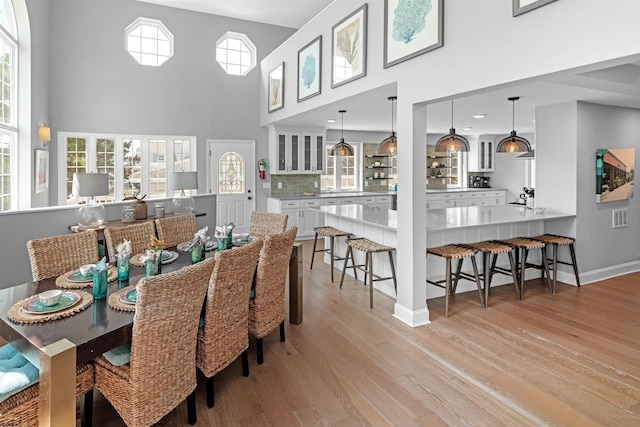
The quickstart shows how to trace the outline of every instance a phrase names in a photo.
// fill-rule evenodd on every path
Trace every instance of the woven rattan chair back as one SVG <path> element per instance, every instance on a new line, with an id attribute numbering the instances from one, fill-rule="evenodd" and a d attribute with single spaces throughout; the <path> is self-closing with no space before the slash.
<path id="1" fill-rule="evenodd" d="M 196 389 L 196 341 L 199 319 L 215 260 L 210 258 L 201 262 L 170 273 L 142 278 L 137 286 L 137 301 L 133 324 L 130 363 L 119 367 L 111 365 L 101 356 L 96 362 L 96 386 L 111 403 L 128 426 L 148 426 L 157 422 L 187 398 Z"/>
<path id="2" fill-rule="evenodd" d="M 196 231 L 196 224 L 195 215 L 190 214 L 188 215 L 178 215 L 171 217 L 160 218 L 155 220 L 155 223 L 159 239 L 165 241 L 165 248 L 173 247 L 183 242 L 192 240 Z"/>
<path id="3" fill-rule="evenodd" d="M 104 231 L 105 239 L 110 262 L 116 262 L 115 248 L 125 239 L 131 241 L 131 255 L 135 255 L 144 252 L 149 246 L 151 236 L 156 236 L 155 226 L 153 220 L 141 223 L 128 225 L 117 227 L 107 227 Z"/>
<path id="4" fill-rule="evenodd" d="M 93 263 L 98 262 L 98 236 L 96 231 L 90 230 L 84 232 L 43 238 L 31 240 L 27 242 L 27 249 L 30 261 L 33 280 L 37 281 L 56 276 L 75 269 L 84 264 Z"/>
<path id="5" fill-rule="evenodd" d="M 197 365 L 207 378 L 212 377 L 239 357 L 248 347 L 248 302 L 253 279 L 263 243 L 262 239 L 258 238 L 253 242 L 239 248 L 218 252 L 215 256 L 216 263 L 210 281 L 205 305 L 204 324 L 198 333 Z"/>
<path id="6" fill-rule="evenodd" d="M 250 235 L 256 237 L 264 237 L 271 234 L 276 234 L 284 232 L 286 229 L 288 218 L 288 214 L 273 213 L 257 211 L 253 211 L 251 216 L 250 231 Z"/>
<path id="7" fill-rule="evenodd" d="M 249 302 L 249 332 L 257 338 L 263 338 L 277 327 L 285 318 L 285 288 L 292 248 L 296 237 L 297 227 L 294 226 L 286 232 L 267 236 L 264 241 L 257 268 L 255 284 L 255 297 Z"/>

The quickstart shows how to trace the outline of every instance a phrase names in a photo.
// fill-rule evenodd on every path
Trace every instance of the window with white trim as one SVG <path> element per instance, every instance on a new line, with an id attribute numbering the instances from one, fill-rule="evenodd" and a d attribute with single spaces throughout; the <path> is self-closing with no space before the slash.
<path id="1" fill-rule="evenodd" d="M 15 15 L 10 0 L 0 0 L 0 211 L 16 209 L 18 200 L 17 193 L 18 189 L 17 168 L 17 136 L 18 132 L 17 125 L 17 75 L 15 67 L 17 60 L 18 45 L 17 41 Z"/>
<path id="2" fill-rule="evenodd" d="M 256 66 L 257 60 L 257 51 L 255 46 L 245 34 L 232 32 L 229 31 L 216 42 L 216 59 L 226 73 L 232 75 L 245 76 Z"/>
<path id="3" fill-rule="evenodd" d="M 62 187 L 58 196 L 60 204 L 73 204 L 85 202 L 72 195 L 72 181 L 74 172 L 103 172 L 109 174 L 109 195 L 95 197 L 100 201 L 122 201 L 126 196 L 147 195 L 146 199 L 173 197 L 175 192 L 170 191 L 167 184 L 167 176 L 173 171 L 196 171 L 196 136 L 158 136 L 144 135 L 90 134 L 61 132 L 59 143 L 61 150 L 59 158 L 59 182 L 66 181 L 66 185 Z M 197 190 L 189 190 L 188 193 L 196 194 Z"/>
<path id="4" fill-rule="evenodd" d="M 358 160 L 362 149 L 362 144 L 349 142 L 352 146 L 354 150 L 354 156 L 331 156 L 331 149 L 336 142 L 329 142 L 325 145 L 326 167 L 325 173 L 321 175 L 321 191 L 360 191 L 362 178 L 361 167 L 361 162 Z"/>
<path id="5" fill-rule="evenodd" d="M 174 39 L 173 35 L 162 22 L 158 20 L 141 17 L 137 19 L 125 29 L 125 48 L 139 64 L 158 67 L 162 65 L 174 55 Z"/>

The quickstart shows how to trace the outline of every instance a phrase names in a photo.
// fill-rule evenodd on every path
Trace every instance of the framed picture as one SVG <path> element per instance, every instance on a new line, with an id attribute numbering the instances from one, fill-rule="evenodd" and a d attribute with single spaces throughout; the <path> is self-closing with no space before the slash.
<path id="1" fill-rule="evenodd" d="M 366 76 L 367 46 L 367 4 L 364 5 L 352 13 L 337 24 L 332 27 L 332 88 L 334 88 L 359 78 Z"/>
<path id="2" fill-rule="evenodd" d="M 268 90 L 268 112 L 270 113 L 282 109 L 284 106 L 284 61 L 281 64 L 269 73 Z"/>
<path id="3" fill-rule="evenodd" d="M 512 0 L 513 4 L 513 9 L 512 13 L 513 17 L 520 15 L 550 3 L 557 0 Z"/>
<path id="4" fill-rule="evenodd" d="M 35 150 L 35 174 L 34 178 L 35 188 L 35 194 L 40 193 L 48 189 L 49 173 L 49 152 L 45 150 Z"/>
<path id="5" fill-rule="evenodd" d="M 298 90 L 297 99 L 299 103 L 321 93 L 321 55 L 322 35 L 318 37 L 298 51 L 298 83 L 297 88 Z"/>
<path id="6" fill-rule="evenodd" d="M 443 28 L 444 22 L 443 18 L 444 0 L 428 0 L 417 2 L 394 0 L 385 0 L 384 8 L 384 69 L 443 46 Z"/>
<path id="7" fill-rule="evenodd" d="M 596 203 L 625 200 L 633 197 L 635 166 L 635 148 L 604 148 L 596 150 Z"/>

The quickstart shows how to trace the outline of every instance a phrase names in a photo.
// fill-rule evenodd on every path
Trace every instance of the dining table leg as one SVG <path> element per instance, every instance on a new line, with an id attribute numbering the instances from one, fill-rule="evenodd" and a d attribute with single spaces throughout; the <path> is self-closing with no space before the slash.
<path id="1" fill-rule="evenodd" d="M 294 242 L 289 265 L 289 322 L 297 325 L 302 323 L 303 317 L 303 250 L 302 243 L 298 242 Z"/>
<path id="2" fill-rule="evenodd" d="M 76 347 L 70 340 L 62 339 L 40 349 L 40 390 L 39 413 L 39 425 L 46 427 L 76 425 L 76 398 L 75 394 L 76 374 Z"/>

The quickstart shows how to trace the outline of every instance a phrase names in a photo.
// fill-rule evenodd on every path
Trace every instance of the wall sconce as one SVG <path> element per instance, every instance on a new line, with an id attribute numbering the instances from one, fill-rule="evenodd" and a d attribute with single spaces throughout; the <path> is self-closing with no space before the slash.
<path id="1" fill-rule="evenodd" d="M 38 140 L 44 144 L 42 145 L 47 145 L 50 140 L 51 140 L 50 129 L 48 126 L 43 125 L 39 125 L 38 130 Z"/>

